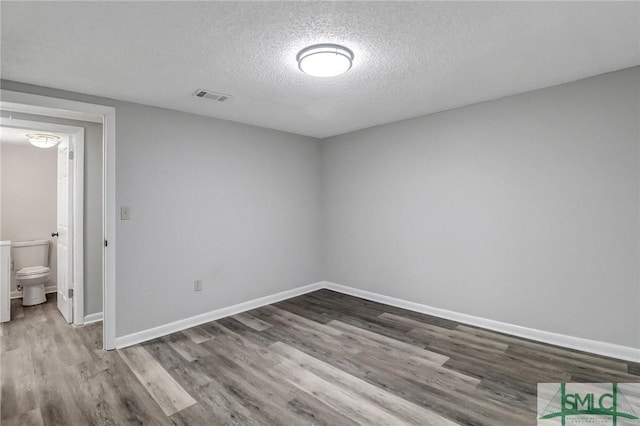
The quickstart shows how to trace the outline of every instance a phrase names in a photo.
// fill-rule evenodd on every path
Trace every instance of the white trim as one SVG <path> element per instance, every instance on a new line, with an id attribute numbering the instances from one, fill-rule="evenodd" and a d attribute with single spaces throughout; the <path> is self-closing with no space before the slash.
<path id="1" fill-rule="evenodd" d="M 629 361 L 640 362 L 640 349 L 576 337 L 529 328 L 460 313 L 404 300 L 325 281 L 312 284 L 219 309 L 149 329 L 116 338 L 116 345 L 118 349 L 133 345 L 199 325 L 280 301 L 322 289 L 328 289 L 334 291 L 416 312 L 423 313 L 479 327 L 545 343 Z"/>
<path id="2" fill-rule="evenodd" d="M 577 337 L 524 327 L 438 308 L 375 293 L 325 281 L 324 288 L 345 294 L 385 304 L 450 320 L 541 342 L 629 361 L 640 362 L 640 349 L 631 347 Z"/>
<path id="3" fill-rule="evenodd" d="M 108 246 L 102 245 L 103 255 L 103 347 L 108 350 L 116 348 L 116 109 L 111 107 L 105 107 L 109 109 L 103 112 L 103 241 L 108 241 Z"/>
<path id="4" fill-rule="evenodd" d="M 61 117 L 94 122 L 102 122 L 103 128 L 103 240 L 110 242 L 107 248 L 103 246 L 103 310 L 104 314 L 103 329 L 103 343 L 105 349 L 115 349 L 116 307 L 116 291 L 115 278 L 116 274 L 115 237 L 116 212 L 115 205 L 115 125 L 116 111 L 114 107 L 75 101 L 6 90 L 0 90 L 0 109 L 24 112 L 56 117 Z"/>
<path id="5" fill-rule="evenodd" d="M 102 117 L 103 113 L 99 105 L 87 104 L 91 107 L 84 107 L 79 110 L 75 108 L 69 108 L 67 104 L 61 103 L 62 99 L 55 98 L 27 93 L 2 90 L 2 94 L 0 104 L 1 109 L 14 112 L 32 114 L 83 121 L 102 123 Z M 80 104 L 82 102 L 68 101 Z"/>
<path id="6" fill-rule="evenodd" d="M 160 337 L 192 327 L 254 309 L 324 288 L 324 282 L 319 282 L 255 299 L 187 318 L 138 332 L 116 338 L 116 348 L 119 349 Z"/>
<path id="7" fill-rule="evenodd" d="M 70 146 L 74 152 L 73 157 L 73 164 L 74 172 L 73 177 L 74 181 L 72 186 L 73 190 L 73 207 L 72 257 L 73 255 L 72 288 L 74 292 L 72 303 L 73 305 L 73 324 L 77 326 L 83 324 L 84 316 L 84 216 L 84 157 L 85 139 L 84 128 L 80 128 L 80 131 L 73 135 L 70 141 Z"/>
<path id="8" fill-rule="evenodd" d="M 57 291 L 57 285 L 56 284 L 52 285 L 45 286 L 45 294 L 56 293 Z M 22 298 L 22 291 L 14 290 L 16 291 L 11 291 L 11 294 L 10 299 L 15 299 Z"/>
<path id="9" fill-rule="evenodd" d="M 0 322 L 6 322 L 10 321 L 10 292 L 11 260 L 10 255 L 11 245 L 11 241 L 0 241 Z"/>
<path id="10" fill-rule="evenodd" d="M 83 325 L 87 325 L 91 323 L 103 321 L 103 314 L 104 313 L 100 312 L 99 313 L 89 314 L 85 316 L 84 315 Z"/>

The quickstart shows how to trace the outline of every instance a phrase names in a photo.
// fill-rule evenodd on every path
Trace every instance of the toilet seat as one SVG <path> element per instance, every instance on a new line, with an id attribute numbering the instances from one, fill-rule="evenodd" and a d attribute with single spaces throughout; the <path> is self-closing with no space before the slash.
<path id="1" fill-rule="evenodd" d="M 41 275 L 50 273 L 50 268 L 45 266 L 33 266 L 31 267 L 26 267 L 16 271 L 16 278 L 20 279 L 21 278 L 28 278 Z"/>

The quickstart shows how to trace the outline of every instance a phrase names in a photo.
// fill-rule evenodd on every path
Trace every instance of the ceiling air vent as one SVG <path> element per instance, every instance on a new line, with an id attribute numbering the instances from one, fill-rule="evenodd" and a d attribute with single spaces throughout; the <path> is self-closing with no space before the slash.
<path id="1" fill-rule="evenodd" d="M 233 96 L 216 92 L 210 90 L 202 89 L 198 89 L 192 94 L 195 96 L 200 98 L 204 98 L 220 102 L 224 102 Z"/>

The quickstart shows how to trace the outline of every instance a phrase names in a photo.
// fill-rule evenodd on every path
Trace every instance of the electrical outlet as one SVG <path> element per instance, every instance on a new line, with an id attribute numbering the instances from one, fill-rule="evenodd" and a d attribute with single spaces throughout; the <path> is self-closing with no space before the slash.
<path id="1" fill-rule="evenodd" d="M 194 291 L 201 291 L 202 289 L 202 281 L 200 280 L 194 280 Z"/>
<path id="2" fill-rule="evenodd" d="M 121 216 L 121 220 L 130 220 L 130 207 L 126 206 L 122 206 L 120 209 Z"/>

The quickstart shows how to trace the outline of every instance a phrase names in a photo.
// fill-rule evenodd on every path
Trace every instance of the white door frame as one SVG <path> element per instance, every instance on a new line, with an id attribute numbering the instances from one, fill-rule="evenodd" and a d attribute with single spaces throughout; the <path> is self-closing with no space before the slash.
<path id="1" fill-rule="evenodd" d="M 0 90 L 0 108 L 5 110 L 102 123 L 103 129 L 103 225 L 102 233 L 104 242 L 103 249 L 103 342 L 105 350 L 115 349 L 116 317 L 116 287 L 115 283 L 116 271 L 116 244 L 115 163 L 115 125 L 116 111 L 115 107 L 75 101 L 6 90 Z"/>
<path id="2" fill-rule="evenodd" d="M 74 291 L 73 306 L 73 325 L 84 325 L 84 248 L 83 244 L 84 240 L 84 128 L 80 127 L 35 121 L 4 118 L 0 117 L 0 125 L 4 127 L 35 130 L 40 130 L 45 132 L 64 133 L 69 135 L 69 149 L 74 152 L 72 192 L 71 196 L 73 200 L 72 225 L 72 262 L 73 268 L 70 272 L 72 279 L 72 287 Z"/>

